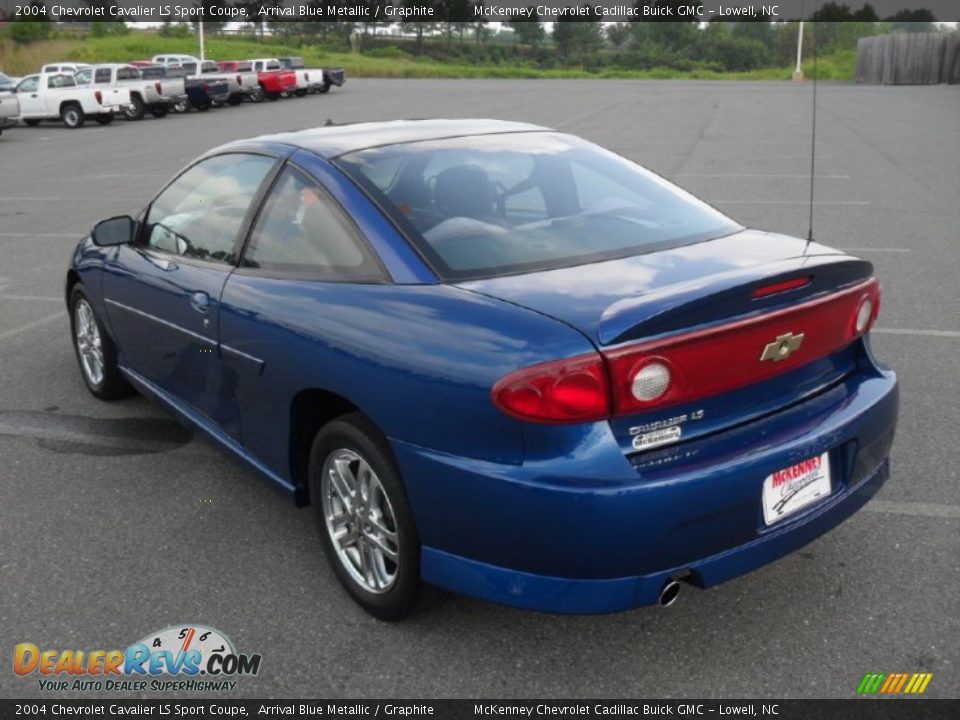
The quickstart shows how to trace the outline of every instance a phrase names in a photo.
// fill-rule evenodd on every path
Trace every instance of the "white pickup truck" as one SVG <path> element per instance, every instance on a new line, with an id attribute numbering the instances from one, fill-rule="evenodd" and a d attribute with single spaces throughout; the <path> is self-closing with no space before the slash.
<path id="1" fill-rule="evenodd" d="M 3 129 L 9 127 L 16 125 L 19 114 L 19 104 L 16 93 L 0 91 L 0 134 L 2 134 Z"/>
<path id="2" fill-rule="evenodd" d="M 113 98 L 124 91 L 129 91 L 129 103 L 125 115 L 128 120 L 141 120 L 148 111 L 156 117 L 164 117 L 177 103 L 187 100 L 183 79 L 167 79 L 154 81 L 143 79 L 140 70 L 132 65 L 111 63 L 94 65 L 80 70 L 74 74 L 75 82 L 82 87 L 92 87 L 103 91 L 105 97 Z"/>
<path id="3" fill-rule="evenodd" d="M 226 82 L 228 86 L 228 96 L 226 100 L 230 105 L 235 105 L 252 96 L 260 91 L 257 73 L 251 71 L 239 72 L 223 72 L 216 62 L 208 60 L 202 61 L 195 57 L 182 55 L 159 55 L 153 57 L 153 62 L 170 67 L 179 67 L 184 69 L 190 77 L 206 80 L 221 80 Z"/>
<path id="4" fill-rule="evenodd" d="M 345 83 L 345 73 L 343 67 L 331 68 L 306 68 L 303 59 L 299 57 L 282 57 L 277 59 L 282 68 L 295 71 L 297 75 L 297 87 L 296 94 L 300 95 L 317 92 L 322 93 L 327 93 L 332 85 L 341 86 Z"/>
<path id="5" fill-rule="evenodd" d="M 104 91 L 88 87 L 79 87 L 72 75 L 60 74 L 38 74 L 24 77 L 16 88 L 20 109 L 19 119 L 23 120 L 27 125 L 34 126 L 45 120 L 59 119 L 69 128 L 80 128 L 88 118 L 92 118 L 102 125 L 111 123 L 115 114 L 125 112 L 130 103 L 129 90 L 122 90 L 108 97 Z"/>

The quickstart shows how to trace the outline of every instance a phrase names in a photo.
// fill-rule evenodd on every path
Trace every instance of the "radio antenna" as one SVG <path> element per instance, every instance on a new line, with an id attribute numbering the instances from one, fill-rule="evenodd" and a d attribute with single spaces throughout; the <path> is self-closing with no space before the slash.
<path id="1" fill-rule="evenodd" d="M 814 240 L 813 230 L 814 212 L 815 165 L 817 102 L 818 65 L 817 61 L 818 55 L 818 48 L 816 8 L 812 17 L 813 33 L 813 72 L 812 109 L 812 124 L 810 170 L 809 211 L 807 243 L 805 251 Z"/>

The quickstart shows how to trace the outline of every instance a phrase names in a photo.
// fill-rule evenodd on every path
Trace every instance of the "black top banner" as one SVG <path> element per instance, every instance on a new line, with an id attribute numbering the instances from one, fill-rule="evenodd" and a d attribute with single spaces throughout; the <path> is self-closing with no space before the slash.
<path id="1" fill-rule="evenodd" d="M 0 20 L 30 19 L 42 6 L 44 19 L 66 22 L 163 22 L 167 21 L 266 22 L 306 21 L 329 22 L 503 22 L 515 19 L 554 21 L 702 21 L 717 19 L 785 21 L 789 20 L 856 21 L 866 18 L 856 12 L 868 4 L 877 19 L 897 17 L 907 20 L 953 22 L 960 20 L 960 0 L 873 0 L 866 2 L 831 3 L 826 0 L 769 0 L 765 2 L 751 2 L 744 0 L 633 0 L 573 0 L 567 1 L 509 0 L 268 0 L 261 2 L 245 0 L 0 0 Z M 847 5 L 852 12 L 845 15 L 837 12 L 837 5 Z"/>

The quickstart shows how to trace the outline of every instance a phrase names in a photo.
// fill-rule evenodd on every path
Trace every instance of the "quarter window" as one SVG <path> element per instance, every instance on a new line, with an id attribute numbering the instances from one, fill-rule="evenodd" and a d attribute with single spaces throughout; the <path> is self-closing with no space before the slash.
<path id="1" fill-rule="evenodd" d="M 298 171 L 289 168 L 284 171 L 267 201 L 251 236 L 244 258 L 245 265 L 266 270 L 301 273 L 308 273 L 321 279 L 359 282 L 381 280 L 382 273 L 376 260 L 334 201 L 312 180 Z"/>
<path id="2" fill-rule="evenodd" d="M 231 263 L 235 261 L 235 244 L 244 218 L 259 187 L 275 162 L 272 158 L 246 154 L 226 154 L 205 160 L 192 167 L 171 184 L 151 205 L 146 226 L 146 246 L 185 257 L 217 262 Z"/>
<path id="3" fill-rule="evenodd" d="M 106 84 L 110 83 L 111 79 L 111 70 L 108 68 L 104 68 L 95 70 L 94 83 L 97 84 Z"/>

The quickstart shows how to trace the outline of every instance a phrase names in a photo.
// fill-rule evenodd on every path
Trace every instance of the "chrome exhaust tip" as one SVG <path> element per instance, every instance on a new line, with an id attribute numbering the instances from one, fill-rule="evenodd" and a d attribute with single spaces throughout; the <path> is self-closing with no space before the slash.
<path id="1" fill-rule="evenodd" d="M 680 583 L 675 580 L 669 580 L 664 585 L 660 593 L 658 601 L 661 607 L 668 607 L 675 603 L 680 593 Z"/>

